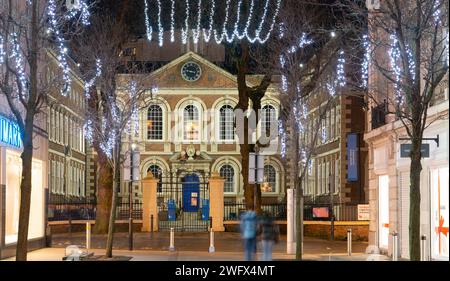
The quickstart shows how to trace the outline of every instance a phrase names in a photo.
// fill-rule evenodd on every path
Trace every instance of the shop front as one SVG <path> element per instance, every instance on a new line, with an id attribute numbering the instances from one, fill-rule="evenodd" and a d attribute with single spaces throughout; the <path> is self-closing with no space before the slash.
<path id="1" fill-rule="evenodd" d="M 448 231 L 449 223 L 449 161 L 448 140 L 449 142 L 448 126 L 448 121 L 441 120 L 432 124 L 424 133 L 425 137 L 435 138 L 439 137 L 439 141 L 425 141 L 430 153 L 422 158 L 420 219 L 421 223 L 420 234 L 426 238 L 422 246 L 427 260 L 449 260 L 449 235 Z M 410 158 L 402 158 L 399 154 L 397 158 L 398 178 L 400 189 L 398 205 L 399 211 L 400 255 L 400 257 L 409 259 L 409 212 L 410 196 L 409 192 L 410 184 Z M 400 143 L 396 146 L 400 150 Z"/>
<path id="2" fill-rule="evenodd" d="M 1 213 L 0 218 L 0 258 L 9 257 L 15 255 L 15 249 L 17 241 L 19 219 L 20 201 L 20 188 L 22 172 L 22 161 L 20 156 L 22 151 L 22 144 L 17 124 L 13 121 L 5 117 L 0 115 L 0 209 Z M 47 146 L 45 137 L 37 133 L 34 142 L 35 149 L 32 162 L 32 185 L 31 202 L 28 237 L 29 241 L 29 249 L 41 248 L 44 244 L 45 232 L 45 197 L 46 175 L 46 150 Z"/>

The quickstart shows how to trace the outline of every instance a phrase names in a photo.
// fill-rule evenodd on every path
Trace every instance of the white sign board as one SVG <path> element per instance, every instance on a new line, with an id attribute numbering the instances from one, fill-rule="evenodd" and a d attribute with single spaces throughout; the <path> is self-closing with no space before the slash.
<path id="1" fill-rule="evenodd" d="M 369 204 L 358 204 L 357 206 L 358 220 L 363 221 L 368 221 L 370 218 L 370 211 Z"/>

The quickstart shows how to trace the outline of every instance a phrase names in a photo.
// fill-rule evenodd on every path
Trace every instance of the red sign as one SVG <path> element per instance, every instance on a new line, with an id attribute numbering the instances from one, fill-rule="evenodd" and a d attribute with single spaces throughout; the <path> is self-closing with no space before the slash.
<path id="1" fill-rule="evenodd" d="M 328 218 L 329 216 L 329 211 L 328 207 L 314 207 L 312 210 L 314 219 L 315 218 Z"/>

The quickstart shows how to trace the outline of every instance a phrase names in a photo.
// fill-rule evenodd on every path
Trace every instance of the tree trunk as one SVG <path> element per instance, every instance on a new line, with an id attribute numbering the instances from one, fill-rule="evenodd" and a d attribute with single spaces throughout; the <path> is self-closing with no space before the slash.
<path id="1" fill-rule="evenodd" d="M 108 161 L 101 149 L 96 149 L 98 157 L 97 178 L 97 199 L 96 220 L 94 228 L 92 233 L 99 234 L 105 234 L 108 232 L 109 220 L 112 202 L 113 180 L 113 170 L 108 162 Z"/>
<path id="2" fill-rule="evenodd" d="M 421 201 L 420 186 L 420 176 L 422 168 L 421 161 L 421 137 L 417 137 L 412 139 L 411 161 L 410 170 L 410 193 L 409 236 L 409 241 L 410 259 L 414 261 L 420 261 L 420 205 Z"/>
<path id="3" fill-rule="evenodd" d="M 299 144 L 299 134 L 295 133 L 292 137 L 292 141 L 293 153 L 290 155 L 291 159 L 292 168 L 294 172 L 295 201 L 296 207 L 295 221 L 296 229 L 296 260 L 302 260 L 303 248 L 303 200 L 302 177 L 299 178 Z M 291 128 L 295 128 L 295 123 L 291 124 Z"/>
<path id="4" fill-rule="evenodd" d="M 254 203 L 253 190 L 252 186 L 248 182 L 249 177 L 248 173 L 249 167 L 249 157 L 248 159 L 249 152 L 249 148 L 246 142 L 248 142 L 247 137 L 248 136 L 244 136 L 244 143 L 240 145 L 240 150 L 242 165 L 242 170 L 241 172 L 243 177 L 243 181 L 244 195 L 246 207 L 247 210 L 250 210 L 254 208 Z M 247 134 L 248 122 L 247 118 L 245 118 L 244 123 L 244 134 Z"/>
<path id="5" fill-rule="evenodd" d="M 21 155 L 22 163 L 22 179 L 20 187 L 21 188 L 20 199 L 19 223 L 18 230 L 18 236 L 16 252 L 16 261 L 27 261 L 27 249 L 29 224 L 30 210 L 31 197 L 32 181 L 32 159 L 33 155 L 32 136 L 32 128 L 30 133 L 26 133 L 23 141 L 24 145 L 24 149 Z"/>
<path id="6" fill-rule="evenodd" d="M 113 186 L 112 199 L 112 203 L 109 222 L 106 249 L 106 256 L 110 259 L 112 256 L 113 240 L 115 225 L 118 196 L 118 192 L 120 188 L 120 159 L 121 143 L 120 139 L 117 139 L 116 144 L 113 155 L 114 159 L 114 175 Z"/>
<path id="7" fill-rule="evenodd" d="M 38 71 L 37 67 L 38 57 L 38 6 L 37 1 L 32 1 L 32 7 L 31 30 L 31 45 L 29 53 L 30 69 L 30 89 L 28 93 L 29 97 L 27 103 L 24 126 L 24 131 L 21 136 L 24 148 L 21 155 L 22 163 L 22 171 L 20 203 L 19 217 L 18 234 L 16 252 L 16 261 L 27 261 L 28 236 L 32 183 L 32 169 L 33 147 L 33 134 L 35 110 L 35 106 L 38 90 Z"/>
<path id="8" fill-rule="evenodd" d="M 301 180 L 297 180 L 295 199 L 296 198 L 296 231 L 296 259 L 298 260 L 302 260 L 303 250 L 303 190 L 301 182 Z"/>

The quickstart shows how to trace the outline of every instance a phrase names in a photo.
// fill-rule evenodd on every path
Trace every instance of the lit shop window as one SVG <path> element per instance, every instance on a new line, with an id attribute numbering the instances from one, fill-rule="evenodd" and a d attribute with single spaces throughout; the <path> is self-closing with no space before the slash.
<path id="1" fill-rule="evenodd" d="M 6 196 L 5 201 L 6 205 L 5 212 L 5 244 L 17 243 L 17 239 L 19 218 L 20 194 L 20 182 L 22 169 L 21 154 L 7 150 L 6 155 Z M 43 237 L 44 233 L 44 199 L 43 176 L 43 165 L 42 161 L 33 159 L 32 166 L 32 184 L 30 214 L 28 239 Z"/>

